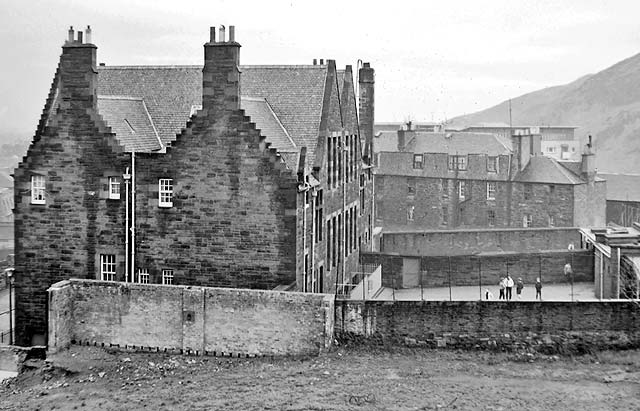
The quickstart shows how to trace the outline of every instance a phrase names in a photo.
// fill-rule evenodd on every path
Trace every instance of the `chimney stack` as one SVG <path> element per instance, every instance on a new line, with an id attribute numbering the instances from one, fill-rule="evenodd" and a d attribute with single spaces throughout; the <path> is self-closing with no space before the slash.
<path id="1" fill-rule="evenodd" d="M 370 62 L 365 62 L 359 70 L 358 76 L 359 82 L 359 116 L 361 137 L 365 143 L 364 157 L 367 164 L 371 165 L 373 156 L 373 135 L 375 103 L 374 89 L 375 81 L 375 74 L 374 69 L 370 67 Z"/>
<path id="2" fill-rule="evenodd" d="M 229 42 L 225 42 L 225 29 L 222 25 L 219 30 L 219 38 L 217 43 L 215 37 L 215 27 L 210 28 L 210 41 L 204 45 L 203 89 L 202 104 L 208 116 L 216 116 L 226 110 L 236 110 L 240 108 L 240 79 L 239 60 L 240 44 L 235 41 L 235 26 L 229 26 Z"/>
<path id="3" fill-rule="evenodd" d="M 590 134 L 588 137 L 588 142 L 582 155 L 581 168 L 581 175 L 587 182 L 591 182 L 595 181 L 595 177 L 597 172 L 595 161 L 595 154 L 593 148 L 592 140 L 592 136 Z"/>
<path id="4" fill-rule="evenodd" d="M 60 60 L 61 100 L 69 103 L 62 106 L 64 110 L 75 113 L 75 117 L 82 116 L 87 114 L 87 109 L 95 109 L 97 101 L 96 98 L 97 94 L 96 90 L 97 84 L 97 49 L 96 45 L 83 43 L 83 35 L 82 31 L 77 31 L 77 40 L 73 40 L 74 34 L 73 26 L 69 28 L 68 35 L 68 40 L 64 43 L 62 53 Z"/>

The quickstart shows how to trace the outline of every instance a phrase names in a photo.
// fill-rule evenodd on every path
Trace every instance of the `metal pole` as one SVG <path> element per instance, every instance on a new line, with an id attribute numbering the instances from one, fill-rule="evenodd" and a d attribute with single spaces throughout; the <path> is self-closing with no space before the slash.
<path id="1" fill-rule="evenodd" d="M 13 275 L 8 275 L 9 285 L 9 344 L 13 346 L 13 316 L 12 295 L 12 289 Z"/>
<path id="2" fill-rule="evenodd" d="M 423 282 L 423 270 L 420 270 L 420 281 L 421 297 L 421 301 L 425 300 L 424 299 Z"/>
<path id="3" fill-rule="evenodd" d="M 452 301 L 452 297 L 451 280 L 451 258 L 452 257 L 448 256 L 448 277 L 449 289 L 449 293 L 450 301 Z"/>
<path id="4" fill-rule="evenodd" d="M 571 252 L 571 300 L 573 303 L 574 299 L 574 276 L 573 253 L 573 249 Z"/>
<path id="5" fill-rule="evenodd" d="M 481 260 L 482 259 L 478 258 L 478 263 L 479 281 L 479 287 L 480 299 L 482 302 L 482 275 L 481 264 Z"/>

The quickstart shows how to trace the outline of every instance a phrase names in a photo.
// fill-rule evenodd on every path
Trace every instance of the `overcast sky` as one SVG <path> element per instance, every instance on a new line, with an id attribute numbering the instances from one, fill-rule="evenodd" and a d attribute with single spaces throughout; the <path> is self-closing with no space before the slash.
<path id="1" fill-rule="evenodd" d="M 35 129 L 49 89 L 69 26 L 83 30 L 89 23 L 93 32 L 93 41 L 98 47 L 98 61 L 111 65 L 201 64 L 210 26 L 236 25 L 236 40 L 241 43 L 241 64 L 310 64 L 313 58 L 335 59 L 339 68 L 359 60 L 370 61 L 376 72 L 376 121 L 435 121 L 487 108 L 509 98 L 542 88 L 567 83 L 583 75 L 601 70 L 640 51 L 640 1 L 557 0 L 505 1 L 368 1 L 327 0 L 321 1 L 239 1 L 113 0 L 105 1 L 75 0 L 0 0 L 0 128 L 32 133 Z"/>

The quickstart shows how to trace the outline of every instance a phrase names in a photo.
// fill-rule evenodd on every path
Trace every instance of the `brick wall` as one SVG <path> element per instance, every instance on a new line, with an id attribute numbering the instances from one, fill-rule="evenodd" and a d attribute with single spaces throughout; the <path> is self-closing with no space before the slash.
<path id="1" fill-rule="evenodd" d="M 333 337 L 334 295 L 233 289 L 132 284 L 81 280 L 59 282 L 50 289 L 49 332 L 49 350 L 63 349 L 71 343 L 116 345 L 122 348 L 183 350 L 220 355 L 300 355 L 315 354 L 330 346 Z"/>
<path id="2" fill-rule="evenodd" d="M 556 283 L 566 283 L 571 280 L 563 273 L 564 264 L 572 263 L 573 271 L 573 281 L 578 282 L 594 282 L 594 259 L 592 251 L 581 250 L 572 253 L 568 251 L 551 251 L 532 253 L 485 253 L 476 255 L 433 256 L 415 257 L 381 253 L 363 253 L 361 259 L 363 263 L 377 264 L 382 265 L 382 278 L 384 286 L 398 288 L 415 287 L 416 282 L 407 278 L 403 281 L 403 272 L 404 260 L 419 258 L 420 273 L 415 273 L 424 287 L 430 287 L 496 285 L 507 273 L 514 279 L 522 278 L 525 285 L 533 285 L 539 277 L 543 284 Z"/>
<path id="3" fill-rule="evenodd" d="M 339 340 L 347 340 L 352 337 L 368 339 L 375 342 L 404 343 L 438 346 L 446 345 L 463 348 L 511 348 L 531 346 L 535 349 L 556 350 L 567 346 L 575 348 L 578 344 L 593 350 L 607 348 L 628 348 L 640 346 L 640 306 L 631 302 L 498 302 L 464 302 L 402 301 L 388 302 L 370 301 L 362 302 L 336 301 L 336 335 Z"/>
<path id="4" fill-rule="evenodd" d="M 477 252 L 520 252 L 546 250 L 565 250 L 571 242 L 578 249 L 581 238 L 577 228 L 519 229 L 480 229 L 437 231 L 411 231 L 383 232 L 381 251 L 387 253 L 399 253 L 403 255 L 436 256 L 462 254 L 471 254 Z"/>

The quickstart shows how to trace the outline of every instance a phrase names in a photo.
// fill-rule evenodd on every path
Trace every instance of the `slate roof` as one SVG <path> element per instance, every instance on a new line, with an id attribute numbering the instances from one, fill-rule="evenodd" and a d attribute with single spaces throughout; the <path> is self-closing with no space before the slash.
<path id="1" fill-rule="evenodd" d="M 145 152 L 150 152 L 163 149 L 163 146 L 143 99 L 134 97 L 112 96 L 99 96 L 97 101 L 98 111 L 114 133 L 119 141 L 125 148 L 126 151 Z"/>
<path id="2" fill-rule="evenodd" d="M 405 134 L 405 142 L 406 150 L 416 153 L 446 153 L 450 155 L 485 154 L 492 156 L 505 155 L 511 154 L 511 148 L 507 146 L 498 138 L 494 134 L 488 133 L 454 132 L 421 132 L 417 131 Z"/>
<path id="3" fill-rule="evenodd" d="M 303 146 L 307 147 L 307 165 L 313 164 L 317 143 L 321 117 L 327 66 L 241 66 L 241 106 L 271 144 L 283 152 L 290 151 L 294 146 L 297 150 Z M 98 95 L 103 96 L 122 96 L 142 98 L 163 144 L 168 146 L 185 126 L 193 108 L 202 105 L 202 66 L 99 66 L 98 71 Z M 267 104 L 258 103 L 259 98 Z M 105 118 L 111 115 L 103 114 Z"/>
<path id="4" fill-rule="evenodd" d="M 251 119 L 261 131 L 261 135 L 269 136 L 269 140 L 273 146 L 278 148 L 280 152 L 296 152 L 298 151 L 295 143 L 274 112 L 272 108 L 264 98 L 244 97 L 241 98 L 241 107 L 250 115 Z"/>
<path id="5" fill-rule="evenodd" d="M 581 178 L 564 167 L 552 158 L 544 156 L 535 156 L 530 158 L 529 162 L 525 168 L 515 176 L 514 180 L 520 182 L 559 184 L 583 184 L 584 182 Z"/>
<path id="6" fill-rule="evenodd" d="M 581 172 L 581 161 L 557 161 L 559 164 L 575 174 L 579 175 Z"/>
<path id="7" fill-rule="evenodd" d="M 397 135 L 397 131 L 382 131 L 375 134 L 373 140 L 373 149 L 374 153 L 385 152 L 394 152 L 398 151 L 397 142 L 398 140 Z"/>
<path id="8" fill-rule="evenodd" d="M 607 188 L 606 199 L 613 201 L 640 202 L 640 175 L 634 174 L 599 174 L 597 175 L 607 181 Z"/>

